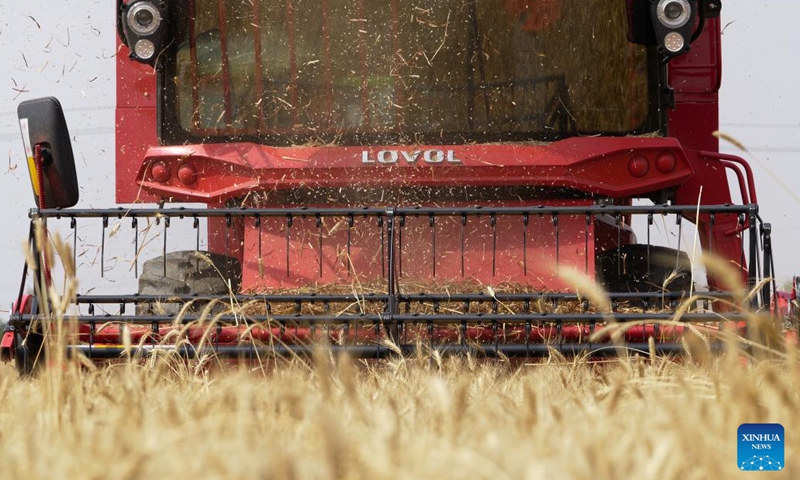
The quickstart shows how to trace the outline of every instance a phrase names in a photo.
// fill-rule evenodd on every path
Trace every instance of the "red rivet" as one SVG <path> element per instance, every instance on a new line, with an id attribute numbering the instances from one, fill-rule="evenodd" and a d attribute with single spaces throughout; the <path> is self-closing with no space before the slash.
<path id="1" fill-rule="evenodd" d="M 198 173 L 196 167 L 191 163 L 185 163 L 180 165 L 177 172 L 177 177 L 182 183 L 186 185 L 190 185 L 194 184 L 197 178 Z"/>
<path id="2" fill-rule="evenodd" d="M 677 159 L 673 154 L 669 152 L 665 152 L 658 156 L 656 160 L 656 167 L 658 171 L 664 174 L 670 173 L 676 169 L 677 163 Z"/>
<path id="3" fill-rule="evenodd" d="M 635 177 L 640 178 L 645 176 L 649 171 L 649 162 L 645 157 L 636 155 L 629 162 L 628 169 L 630 174 Z"/>
<path id="4" fill-rule="evenodd" d="M 161 183 L 165 183 L 169 181 L 171 175 L 168 166 L 164 162 L 158 161 L 153 164 L 151 168 L 151 175 L 154 180 Z"/>

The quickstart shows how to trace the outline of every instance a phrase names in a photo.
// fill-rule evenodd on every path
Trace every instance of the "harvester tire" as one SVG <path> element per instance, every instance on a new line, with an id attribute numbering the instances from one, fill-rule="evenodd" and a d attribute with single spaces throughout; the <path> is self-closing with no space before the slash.
<path id="1" fill-rule="evenodd" d="M 156 295 L 165 299 L 178 295 L 225 295 L 231 293 L 238 293 L 241 279 L 241 269 L 240 262 L 232 257 L 214 253 L 195 251 L 177 251 L 151 259 L 144 263 L 139 279 L 138 294 L 143 295 Z M 176 315 L 183 309 L 183 303 L 167 302 L 150 302 L 137 305 L 136 315 Z M 190 308 L 190 312 L 199 312 L 206 306 L 204 302 L 193 302 Z"/>
<path id="2" fill-rule="evenodd" d="M 596 268 L 597 279 L 608 292 L 687 292 L 687 297 L 692 285 L 692 274 L 691 261 L 685 252 L 666 247 L 656 246 L 650 246 L 639 244 L 624 245 L 619 249 L 612 249 L 598 255 Z"/>
<path id="3" fill-rule="evenodd" d="M 14 355 L 17 372 L 23 377 L 31 377 L 45 364 L 43 343 L 44 337 L 39 333 L 30 332 L 26 335 L 16 332 L 14 341 L 15 345 Z"/>

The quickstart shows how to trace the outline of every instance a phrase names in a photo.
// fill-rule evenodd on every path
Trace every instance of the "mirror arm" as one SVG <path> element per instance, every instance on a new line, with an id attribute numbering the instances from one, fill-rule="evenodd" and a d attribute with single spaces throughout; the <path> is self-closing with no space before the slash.
<path id="1" fill-rule="evenodd" d="M 51 149 L 43 146 L 37 145 L 41 147 L 41 162 L 43 167 L 51 166 L 54 162 L 54 158 Z"/>
<path id="2" fill-rule="evenodd" d="M 719 17 L 722 9 L 722 0 L 699 0 L 698 5 L 699 22 L 698 27 L 692 36 L 691 40 L 692 44 L 702 33 L 705 27 L 706 20 Z"/>
<path id="3" fill-rule="evenodd" d="M 44 152 L 49 152 L 49 149 L 44 149 L 41 144 L 34 145 L 34 161 L 37 174 L 39 197 L 38 205 L 40 211 L 47 208 L 44 185 L 44 168 L 45 156 Z M 43 278 L 44 282 L 43 287 L 47 287 L 51 285 L 52 281 L 51 273 L 44 245 L 36 245 L 41 251 L 36 253 L 41 256 Z M 42 226 L 44 233 L 42 237 L 46 243 L 47 233 L 46 219 L 42 219 Z M 52 155 L 48 155 L 52 161 Z"/>
<path id="4" fill-rule="evenodd" d="M 707 0 L 700 0 L 698 3 L 698 13 L 699 21 L 698 26 L 692 36 L 690 42 L 690 44 L 695 42 L 699 37 L 702 33 L 705 27 L 706 19 L 706 8 Z"/>
<path id="5" fill-rule="evenodd" d="M 38 188 L 38 202 L 40 210 L 46 208 L 46 202 L 44 184 L 44 177 L 45 155 L 42 153 L 47 150 L 43 148 L 41 144 L 36 144 L 34 147 L 34 160 L 37 178 Z M 52 156 L 50 156 L 51 161 L 52 163 Z"/>

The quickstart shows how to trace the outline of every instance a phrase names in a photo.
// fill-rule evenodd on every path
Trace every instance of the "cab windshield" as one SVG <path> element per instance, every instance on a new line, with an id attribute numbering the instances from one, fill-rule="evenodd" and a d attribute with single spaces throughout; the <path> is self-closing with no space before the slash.
<path id="1" fill-rule="evenodd" d="M 332 144 L 447 143 L 550 140 L 585 134 L 629 134 L 652 128 L 652 86 L 647 49 L 628 42 L 625 2 L 602 0 L 270 0 L 193 0 L 173 3 L 173 30 L 177 37 L 169 51 L 162 83 L 162 138 L 169 142 L 249 140 L 276 145 L 322 142 Z"/>

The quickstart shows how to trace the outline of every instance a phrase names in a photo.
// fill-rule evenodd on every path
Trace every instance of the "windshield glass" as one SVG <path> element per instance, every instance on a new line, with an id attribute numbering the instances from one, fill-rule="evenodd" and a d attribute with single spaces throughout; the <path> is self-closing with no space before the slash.
<path id="1" fill-rule="evenodd" d="M 163 82 L 162 135 L 173 141 L 219 141 L 227 139 L 249 139 L 275 145 L 321 142 L 339 144 L 397 143 L 454 143 L 517 140 L 544 140 L 593 133 L 624 134 L 643 128 L 650 115 L 647 49 L 628 43 L 625 2 L 604 0 L 300 0 L 191 0 L 172 4 L 184 11 L 172 12 L 176 34 Z"/>

